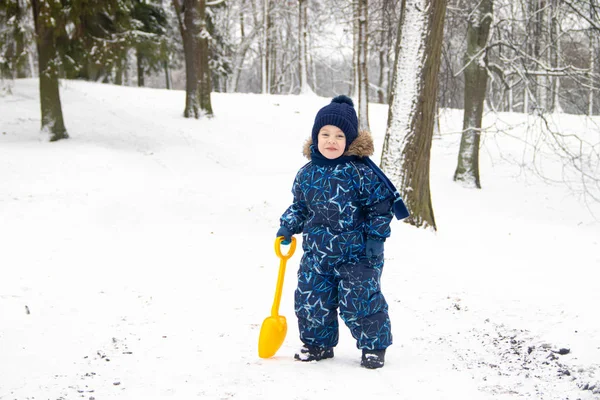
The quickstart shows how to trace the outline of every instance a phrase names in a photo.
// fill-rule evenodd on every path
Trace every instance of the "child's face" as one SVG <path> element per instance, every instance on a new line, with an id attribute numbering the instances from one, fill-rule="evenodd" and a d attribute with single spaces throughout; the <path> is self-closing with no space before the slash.
<path id="1" fill-rule="evenodd" d="M 335 126 L 331 125 L 325 125 L 320 130 L 318 134 L 318 151 L 324 156 L 329 159 L 335 159 L 339 157 L 344 153 L 346 145 L 346 137 L 342 130 Z"/>

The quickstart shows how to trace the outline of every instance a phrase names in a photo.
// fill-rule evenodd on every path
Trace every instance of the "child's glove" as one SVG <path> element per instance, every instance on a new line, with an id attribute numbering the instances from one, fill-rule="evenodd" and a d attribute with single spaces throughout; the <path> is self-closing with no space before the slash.
<path id="1" fill-rule="evenodd" d="M 370 239 L 367 239 L 366 244 L 366 254 L 368 258 L 372 258 L 381 256 L 383 254 L 384 248 L 384 242 Z"/>
<path id="2" fill-rule="evenodd" d="M 282 226 L 281 226 L 277 232 L 276 237 L 284 236 L 284 240 L 281 243 L 284 245 L 289 245 L 291 242 L 292 233 L 286 227 Z"/>

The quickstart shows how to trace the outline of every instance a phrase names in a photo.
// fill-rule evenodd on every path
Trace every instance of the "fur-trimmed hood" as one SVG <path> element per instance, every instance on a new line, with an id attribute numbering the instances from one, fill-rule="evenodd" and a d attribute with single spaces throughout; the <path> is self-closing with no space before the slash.
<path id="1" fill-rule="evenodd" d="M 371 133 L 365 130 L 360 130 L 357 137 L 351 144 L 348 149 L 342 156 L 350 156 L 367 157 L 373 155 L 374 151 L 374 145 Z M 311 160 L 311 146 L 313 143 L 312 138 L 309 138 L 304 144 L 303 150 L 303 154 L 307 159 Z"/>

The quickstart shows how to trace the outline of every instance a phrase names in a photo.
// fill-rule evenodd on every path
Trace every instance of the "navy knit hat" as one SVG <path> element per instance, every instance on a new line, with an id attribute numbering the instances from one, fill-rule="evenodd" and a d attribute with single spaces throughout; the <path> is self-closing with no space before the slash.
<path id="1" fill-rule="evenodd" d="M 312 131 L 312 141 L 316 146 L 318 142 L 318 134 L 321 128 L 326 125 L 332 125 L 337 127 L 343 131 L 346 137 L 346 151 L 350 145 L 358 137 L 358 120 L 353 101 L 348 97 L 343 94 L 332 99 L 330 104 L 320 109 L 316 116 Z"/>

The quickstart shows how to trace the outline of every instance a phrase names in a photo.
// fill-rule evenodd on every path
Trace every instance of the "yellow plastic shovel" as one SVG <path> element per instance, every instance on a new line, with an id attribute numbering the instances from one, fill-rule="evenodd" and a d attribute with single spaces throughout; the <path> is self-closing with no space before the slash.
<path id="1" fill-rule="evenodd" d="M 286 264 L 287 260 L 293 256 L 296 246 L 296 241 L 295 236 L 291 238 L 290 248 L 287 254 L 283 255 L 281 251 L 281 242 L 285 239 L 281 236 L 276 238 L 275 243 L 275 253 L 280 259 L 280 264 L 275 295 L 271 312 L 271 316 L 267 317 L 263 322 L 260 333 L 258 347 L 259 357 L 264 358 L 270 358 L 279 350 L 285 338 L 287 331 L 287 324 L 285 316 L 279 316 L 279 309 L 285 272 Z"/>

